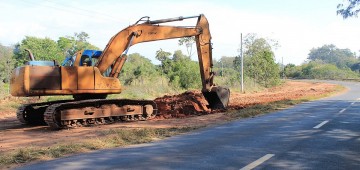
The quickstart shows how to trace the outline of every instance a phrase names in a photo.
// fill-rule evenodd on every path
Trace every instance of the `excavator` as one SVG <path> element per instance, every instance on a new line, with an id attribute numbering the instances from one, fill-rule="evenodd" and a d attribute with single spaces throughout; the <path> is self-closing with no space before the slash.
<path id="1" fill-rule="evenodd" d="M 30 60 L 23 66 L 15 68 L 12 73 L 10 84 L 11 95 L 21 97 L 39 96 L 60 95 L 72 95 L 74 100 L 61 100 L 48 102 L 24 104 L 17 109 L 17 119 L 24 124 L 36 124 L 45 123 L 53 129 L 61 129 L 96 124 L 102 124 L 111 123 L 117 121 L 130 121 L 145 120 L 153 118 L 157 113 L 157 106 L 155 102 L 151 100 L 106 99 L 108 94 L 117 94 L 122 92 L 122 87 L 118 77 L 127 58 L 127 53 L 130 47 L 138 43 L 178 38 L 195 36 L 199 64 L 202 83 L 202 93 L 208 102 L 208 107 L 212 109 L 226 109 L 229 101 L 230 91 L 227 87 L 216 86 L 213 82 L 215 74 L 212 70 L 213 65 L 212 61 L 212 46 L 208 20 L 203 14 L 196 16 L 180 17 L 156 20 L 152 20 L 148 17 L 142 17 L 134 24 L 122 30 L 112 37 L 103 51 L 91 50 L 83 50 L 78 52 L 73 56 L 68 58 L 60 65 L 55 61 L 35 61 L 34 57 L 29 50 Z M 186 19 L 197 18 L 196 26 L 188 27 L 162 25 L 164 23 L 186 20 Z"/>

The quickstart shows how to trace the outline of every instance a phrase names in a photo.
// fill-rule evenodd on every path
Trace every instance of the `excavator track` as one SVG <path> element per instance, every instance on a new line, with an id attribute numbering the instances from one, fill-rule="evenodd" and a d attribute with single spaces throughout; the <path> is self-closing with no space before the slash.
<path id="1" fill-rule="evenodd" d="M 53 104 L 47 107 L 44 113 L 44 121 L 53 129 L 60 129 L 77 127 L 91 125 L 107 124 L 112 123 L 116 121 L 130 121 L 147 120 L 155 117 L 157 112 L 157 106 L 155 102 L 150 100 L 138 100 L 116 99 L 93 99 L 91 100 L 85 100 L 60 103 Z"/>
<path id="2" fill-rule="evenodd" d="M 21 105 L 16 112 L 17 118 L 20 122 L 24 124 L 35 125 L 46 125 L 46 123 L 43 118 L 44 112 L 48 106 L 53 104 L 60 103 L 69 102 L 74 100 L 58 100 L 60 101 L 46 102 L 39 103 L 27 104 Z"/>
<path id="3" fill-rule="evenodd" d="M 17 118 L 20 122 L 24 124 L 28 124 L 29 122 L 29 120 L 27 118 L 27 113 L 26 108 L 31 104 L 27 104 L 25 105 L 21 105 L 18 109 L 16 113 L 17 117 Z"/>

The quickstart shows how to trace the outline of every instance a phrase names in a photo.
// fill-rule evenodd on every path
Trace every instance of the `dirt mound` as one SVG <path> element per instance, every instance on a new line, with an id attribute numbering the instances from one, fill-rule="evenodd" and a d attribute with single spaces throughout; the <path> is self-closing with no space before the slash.
<path id="1" fill-rule="evenodd" d="M 191 115 L 202 115 L 207 114 L 211 112 L 211 109 L 207 107 L 208 103 L 200 91 L 188 91 L 179 95 L 167 96 L 168 95 L 158 98 L 154 100 L 158 106 L 158 114 L 157 118 L 161 119 L 162 118 L 173 118 L 171 117 L 180 118 L 185 117 Z"/>

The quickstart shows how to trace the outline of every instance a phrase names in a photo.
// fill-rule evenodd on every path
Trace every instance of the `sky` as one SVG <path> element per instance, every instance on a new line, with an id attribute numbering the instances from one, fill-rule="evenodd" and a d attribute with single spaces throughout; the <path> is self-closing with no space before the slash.
<path id="1" fill-rule="evenodd" d="M 202 14 L 206 16 L 209 22 L 213 46 L 213 58 L 218 60 L 223 56 L 234 56 L 239 55 L 240 39 L 240 34 L 256 33 L 259 37 L 276 40 L 280 45 L 274 50 L 276 62 L 291 63 L 299 65 L 305 61 L 311 49 L 320 47 L 326 44 L 333 44 L 339 48 L 348 48 L 359 55 L 360 47 L 358 41 L 360 34 L 360 18 L 350 18 L 345 20 L 340 16 L 336 15 L 337 5 L 344 0 L 232 0 L 138 0 L 134 1 L 112 0 L 93 1 L 89 0 L 0 0 L 0 44 L 10 46 L 20 42 L 27 36 L 35 36 L 41 38 L 47 37 L 56 40 L 60 37 L 67 36 L 73 36 L 75 32 L 79 33 L 83 31 L 89 34 L 89 42 L 103 49 L 112 36 L 126 27 L 134 23 L 143 16 L 149 16 L 153 20 L 183 16 L 192 16 Z M 157 63 L 155 56 L 157 50 L 161 49 L 172 53 L 176 50 L 182 50 L 186 54 L 186 47 L 178 45 L 178 39 L 144 43 L 135 45 L 130 48 L 129 53 L 139 53 Z M 170 25 L 194 26 L 197 19 L 172 23 Z M 195 60 L 196 56 L 191 57 Z"/>

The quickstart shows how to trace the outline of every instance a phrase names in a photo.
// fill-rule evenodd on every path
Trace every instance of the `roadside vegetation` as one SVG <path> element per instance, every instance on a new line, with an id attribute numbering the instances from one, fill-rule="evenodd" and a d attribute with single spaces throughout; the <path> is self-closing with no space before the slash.
<path id="1" fill-rule="evenodd" d="M 341 49 L 332 44 L 328 45 L 324 45 L 320 47 L 311 49 L 308 57 L 308 61 L 303 63 L 302 65 L 296 66 L 293 64 L 289 64 L 284 67 L 284 73 L 288 78 L 305 79 L 313 79 L 334 80 L 355 79 L 359 79 L 360 67 L 360 59 L 358 55 L 354 52 L 348 49 Z"/>

